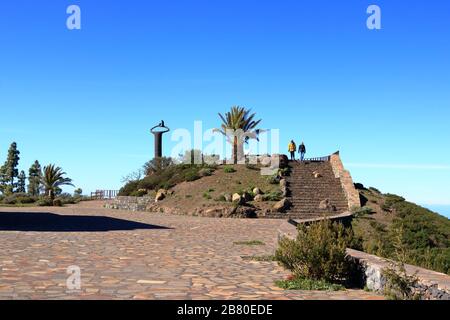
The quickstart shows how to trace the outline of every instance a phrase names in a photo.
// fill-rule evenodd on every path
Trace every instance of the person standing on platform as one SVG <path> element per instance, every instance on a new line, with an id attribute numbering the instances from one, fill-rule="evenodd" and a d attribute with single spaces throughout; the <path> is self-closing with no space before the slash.
<path id="1" fill-rule="evenodd" d="M 306 153 L 306 148 L 303 142 L 302 142 L 300 146 L 299 145 L 299 149 L 298 151 L 300 154 L 300 161 L 303 161 L 304 159 L 304 157 Z"/>
<path id="2" fill-rule="evenodd" d="M 295 160 L 295 156 L 296 146 L 295 142 L 292 139 L 288 146 L 288 150 L 290 153 L 290 158 L 292 161 Z"/>

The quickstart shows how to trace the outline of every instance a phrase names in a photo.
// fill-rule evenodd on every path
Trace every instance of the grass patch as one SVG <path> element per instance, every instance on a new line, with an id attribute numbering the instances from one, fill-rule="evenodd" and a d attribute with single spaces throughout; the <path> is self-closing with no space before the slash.
<path id="1" fill-rule="evenodd" d="M 231 166 L 224 166 L 223 169 L 225 173 L 233 173 L 237 171 Z"/>
<path id="2" fill-rule="evenodd" d="M 212 197 L 208 192 L 204 192 L 203 194 L 203 198 L 208 199 L 208 200 L 212 199 Z"/>
<path id="3" fill-rule="evenodd" d="M 261 256 L 241 256 L 242 259 L 248 261 L 254 261 L 267 262 L 276 261 L 275 256 L 271 255 L 263 255 Z"/>
<path id="4" fill-rule="evenodd" d="M 260 245 L 265 245 L 265 243 L 259 240 L 251 240 L 247 241 L 237 241 L 232 243 L 235 245 L 245 245 L 249 246 Z"/>
<path id="5" fill-rule="evenodd" d="M 336 291 L 345 290 L 344 286 L 337 284 L 333 284 L 323 280 L 316 280 L 304 278 L 296 278 L 292 280 L 279 280 L 274 283 L 281 288 L 287 290 L 310 290 L 331 291 Z"/>

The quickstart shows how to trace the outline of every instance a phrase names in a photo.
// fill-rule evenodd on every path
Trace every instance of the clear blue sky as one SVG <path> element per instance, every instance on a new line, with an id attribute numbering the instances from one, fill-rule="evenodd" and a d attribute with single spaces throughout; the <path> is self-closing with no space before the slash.
<path id="1" fill-rule="evenodd" d="M 54 162 L 63 168 L 84 191 L 119 188 L 121 177 L 135 170 L 153 156 L 153 142 L 148 130 L 161 119 L 165 119 L 169 127 L 193 129 L 194 120 L 202 120 L 206 129 L 219 124 L 217 114 L 234 105 L 242 105 L 253 109 L 263 120 L 263 128 L 280 128 L 283 150 L 291 138 L 305 141 L 309 156 L 322 156 L 340 149 L 344 162 L 357 182 L 402 195 L 410 200 L 426 204 L 450 204 L 450 1 L 401 1 L 298 1 L 225 0 L 157 1 L 117 0 L 113 1 L 15 0 L 0 3 L 0 161 L 4 161 L 9 143 L 16 141 L 21 152 L 20 168 L 26 171 L 36 158 L 43 164 Z M 382 30 L 376 31 L 366 29 L 366 8 L 371 4 L 380 5 L 382 12 Z M 66 28 L 66 8 L 72 4 L 80 5 L 82 12 L 82 29 L 71 31 Z M 168 134 L 165 140 L 168 152 L 173 144 Z"/>

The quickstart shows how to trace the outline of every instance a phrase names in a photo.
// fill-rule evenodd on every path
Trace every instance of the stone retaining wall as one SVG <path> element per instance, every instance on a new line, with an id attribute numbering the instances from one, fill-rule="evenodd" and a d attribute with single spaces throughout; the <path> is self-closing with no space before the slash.
<path id="1" fill-rule="evenodd" d="M 349 171 L 344 168 L 343 164 L 339 155 L 339 151 L 330 156 L 330 161 L 335 177 L 340 179 L 344 192 L 348 202 L 348 207 L 350 211 L 354 208 L 360 208 L 361 206 L 359 194 L 357 190 L 355 189 L 353 181 Z"/>
<path id="2" fill-rule="evenodd" d="M 420 293 L 423 299 L 430 300 L 450 300 L 450 276 L 445 274 L 410 265 L 404 265 L 408 275 L 416 275 L 419 280 L 418 286 L 415 288 L 416 292 Z M 352 259 L 358 263 L 362 271 L 362 279 L 368 289 L 378 292 L 383 292 L 385 287 L 386 281 L 382 273 L 382 270 L 390 266 L 390 261 L 386 259 L 359 251 L 351 249 L 347 249 L 347 253 Z"/>
<path id="3" fill-rule="evenodd" d="M 381 271 L 390 266 L 391 262 L 390 260 L 352 249 L 347 249 L 347 253 L 351 259 L 357 263 L 360 271 L 358 275 L 360 278 L 357 282 L 371 290 L 376 292 L 383 293 L 386 284 L 386 280 Z M 411 265 L 404 265 L 408 275 L 416 275 L 419 280 L 419 282 L 415 290 L 420 293 L 423 300 L 450 300 L 450 276 L 445 274 Z M 296 227 L 292 224 L 288 222 L 283 222 L 278 229 L 278 238 L 287 237 L 291 239 L 295 239 L 297 232 Z"/>
<path id="4" fill-rule="evenodd" d="M 117 196 L 112 202 L 105 204 L 105 207 L 111 209 L 127 210 L 134 211 L 146 211 L 147 206 L 152 203 L 154 203 L 154 197 L 146 196 L 142 197 L 124 196 Z"/>

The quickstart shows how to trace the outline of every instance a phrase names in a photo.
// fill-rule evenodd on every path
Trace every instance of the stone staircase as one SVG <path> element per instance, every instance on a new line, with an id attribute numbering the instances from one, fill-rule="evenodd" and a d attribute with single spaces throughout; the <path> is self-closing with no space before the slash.
<path id="1" fill-rule="evenodd" d="M 332 167 L 329 161 L 307 161 L 303 162 L 290 161 L 291 175 L 286 179 L 288 184 L 288 198 L 291 202 L 292 206 L 287 212 L 289 218 L 294 219 L 306 219 L 327 216 L 334 216 L 345 212 L 349 210 L 347 201 L 340 179 L 335 177 Z M 328 209 L 319 209 L 321 201 L 329 199 L 329 205 Z M 321 176 L 315 177 L 314 173 L 317 173 Z"/>

